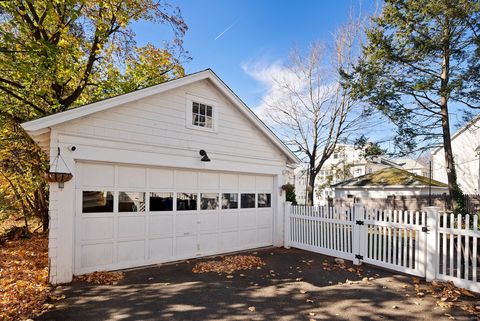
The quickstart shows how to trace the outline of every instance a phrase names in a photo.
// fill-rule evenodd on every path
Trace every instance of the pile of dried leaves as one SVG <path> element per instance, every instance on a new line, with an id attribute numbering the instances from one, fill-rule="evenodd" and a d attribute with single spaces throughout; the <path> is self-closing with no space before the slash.
<path id="1" fill-rule="evenodd" d="M 52 289 L 48 282 L 48 242 L 46 234 L 34 234 L 29 238 L 6 241 L 0 248 L 0 320 L 9 320 L 26 319 L 38 314 L 44 310 L 51 308 L 52 305 L 45 303 Z"/>
<path id="2" fill-rule="evenodd" d="M 426 293 L 430 294 L 433 298 L 437 299 L 436 304 L 442 308 L 459 308 L 467 312 L 480 318 L 480 309 L 479 296 L 463 288 L 458 288 L 450 280 L 450 282 L 439 280 L 434 280 L 431 282 L 426 284 L 426 287 L 422 287 L 418 278 L 413 278 L 413 282 L 415 285 L 415 289 L 418 297 L 422 297 L 426 295 Z"/>
<path id="3" fill-rule="evenodd" d="M 236 255 L 234 256 L 230 256 L 222 257 L 221 260 L 213 260 L 204 262 L 200 262 L 196 264 L 192 270 L 192 272 L 197 273 L 215 272 L 220 273 L 231 273 L 238 270 L 246 270 L 264 266 L 265 264 L 262 259 L 256 256 L 250 255 Z"/>
<path id="4" fill-rule="evenodd" d="M 124 278 L 124 272 L 115 272 L 101 271 L 99 272 L 95 272 L 88 274 L 77 276 L 74 277 L 74 281 L 90 283 L 100 285 L 115 285 L 119 283 L 117 282 Z"/>

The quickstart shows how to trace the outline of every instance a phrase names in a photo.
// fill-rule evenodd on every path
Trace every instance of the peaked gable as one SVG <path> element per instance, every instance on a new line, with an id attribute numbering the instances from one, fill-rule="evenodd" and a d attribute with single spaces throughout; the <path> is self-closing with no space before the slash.
<path id="1" fill-rule="evenodd" d="M 49 132 L 50 128 L 68 123 L 104 111 L 143 99 L 181 87 L 208 79 L 221 94 L 235 106 L 252 125 L 258 130 L 293 163 L 301 162 L 297 156 L 292 152 L 286 146 L 242 101 L 211 69 L 206 70 L 164 83 L 133 92 L 111 98 L 45 117 L 21 124 L 28 134 L 33 137 L 36 141 L 45 140 L 45 134 Z"/>

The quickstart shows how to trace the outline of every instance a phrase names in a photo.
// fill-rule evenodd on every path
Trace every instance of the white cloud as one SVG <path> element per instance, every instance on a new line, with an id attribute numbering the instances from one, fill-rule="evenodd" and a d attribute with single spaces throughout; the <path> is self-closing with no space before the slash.
<path id="1" fill-rule="evenodd" d="M 266 115 L 267 108 L 276 102 L 288 99 L 289 98 L 289 94 L 280 84 L 288 83 L 289 85 L 299 89 L 306 87 L 306 81 L 301 79 L 280 60 L 278 60 L 268 63 L 258 61 L 254 63 L 246 63 L 241 65 L 245 73 L 263 85 L 263 92 L 261 102 L 253 108 L 256 114 L 264 121 L 268 122 Z"/>

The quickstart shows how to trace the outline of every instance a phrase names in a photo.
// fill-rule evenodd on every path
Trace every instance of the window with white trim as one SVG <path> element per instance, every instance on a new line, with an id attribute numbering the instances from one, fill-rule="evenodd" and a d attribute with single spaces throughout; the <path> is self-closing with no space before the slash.
<path id="1" fill-rule="evenodd" d="M 192 104 L 192 125 L 194 126 L 213 129 L 213 107 L 210 105 L 204 104 L 193 101 Z"/>

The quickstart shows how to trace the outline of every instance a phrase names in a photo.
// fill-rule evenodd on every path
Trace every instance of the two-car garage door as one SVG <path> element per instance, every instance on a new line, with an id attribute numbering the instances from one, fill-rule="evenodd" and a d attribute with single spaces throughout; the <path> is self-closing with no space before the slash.
<path id="1" fill-rule="evenodd" d="M 75 234 L 75 275 L 98 270 L 110 270 L 152 264 L 258 247 L 272 245 L 274 204 L 273 199 L 273 176 L 265 176 L 208 171 L 194 171 L 177 169 L 77 162 Z"/>

